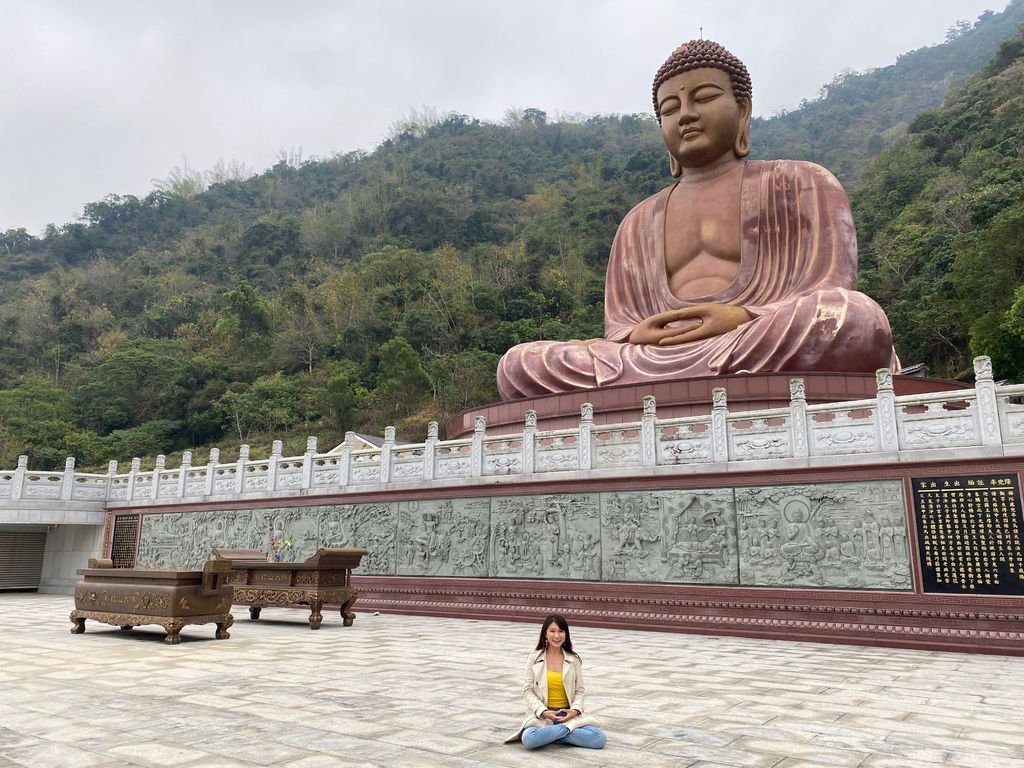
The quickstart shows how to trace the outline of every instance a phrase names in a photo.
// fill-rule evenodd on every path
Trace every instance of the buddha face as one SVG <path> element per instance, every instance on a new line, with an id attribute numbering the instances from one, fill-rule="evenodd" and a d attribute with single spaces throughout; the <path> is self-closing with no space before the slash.
<path id="1" fill-rule="evenodd" d="M 749 150 L 747 138 L 750 118 L 750 102 L 746 99 L 739 101 L 735 98 L 729 75 L 724 71 L 713 68 L 697 68 L 674 76 L 662 83 L 657 92 L 663 139 L 669 152 L 674 176 L 679 176 L 683 170 L 703 168 L 724 160 L 737 159 L 746 155 Z"/>

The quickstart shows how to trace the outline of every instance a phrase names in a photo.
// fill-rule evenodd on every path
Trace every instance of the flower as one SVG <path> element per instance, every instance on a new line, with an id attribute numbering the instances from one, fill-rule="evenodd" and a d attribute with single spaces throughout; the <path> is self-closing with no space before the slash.
<path id="1" fill-rule="evenodd" d="M 292 543 L 290 539 L 279 537 L 272 537 L 269 540 L 270 549 L 272 553 L 280 553 L 284 550 L 292 547 Z"/>

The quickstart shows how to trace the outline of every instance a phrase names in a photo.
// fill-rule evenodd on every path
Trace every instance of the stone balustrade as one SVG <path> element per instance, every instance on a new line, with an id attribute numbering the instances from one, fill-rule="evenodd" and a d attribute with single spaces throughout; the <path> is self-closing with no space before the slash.
<path id="1" fill-rule="evenodd" d="M 0 500 L 90 501 L 134 506 L 209 500 L 367 492 L 392 487 L 459 485 L 488 478 L 511 482 L 561 477 L 643 475 L 665 470 L 710 473 L 736 470 L 826 466 L 856 455 L 858 463 L 913 461 L 947 458 L 952 450 L 964 458 L 1024 454 L 1024 385 L 996 386 L 988 357 L 975 359 L 976 386 L 970 389 L 896 397 L 890 370 L 877 371 L 877 395 L 874 399 L 817 405 L 806 404 L 802 378 L 791 378 L 789 408 L 730 413 L 724 389 L 716 389 L 710 415 L 658 420 L 654 397 L 646 397 L 640 422 L 595 426 L 591 406 L 584 403 L 578 428 L 538 432 L 535 413 L 528 411 L 521 434 L 488 436 L 483 418 L 479 416 L 471 439 L 439 441 L 437 423 L 431 423 L 424 443 L 397 444 L 394 427 L 388 427 L 381 448 L 356 449 L 353 433 L 335 449 L 319 454 L 316 437 L 309 437 L 304 455 L 285 457 L 280 440 L 274 442 L 270 457 L 253 460 L 244 444 L 236 461 L 221 463 L 216 448 L 205 465 L 192 465 L 190 452 L 184 452 L 179 468 L 167 468 L 161 455 L 152 471 L 141 471 L 139 459 L 133 459 L 129 473 L 119 473 L 117 462 L 111 462 L 106 474 L 75 472 L 73 458 L 67 459 L 64 471 L 31 472 L 23 456 L 14 470 L 0 472 Z"/>

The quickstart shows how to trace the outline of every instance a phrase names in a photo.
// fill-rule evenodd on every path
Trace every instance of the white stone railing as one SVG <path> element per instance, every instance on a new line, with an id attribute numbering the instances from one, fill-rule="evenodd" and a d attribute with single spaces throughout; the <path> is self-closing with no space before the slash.
<path id="1" fill-rule="evenodd" d="M 1024 454 L 1024 385 L 995 386 L 988 357 L 975 359 L 976 386 L 971 389 L 896 397 L 890 370 L 877 371 L 878 392 L 874 399 L 808 406 L 802 378 L 790 378 L 790 407 L 733 413 L 728 410 L 725 388 L 714 389 L 711 414 L 659 421 L 653 396 L 645 398 L 640 422 L 595 426 L 591 406 L 584 403 L 578 428 L 537 432 L 535 412 L 528 411 L 522 433 L 488 437 L 483 417 L 478 417 L 471 439 L 440 441 L 436 422 L 430 423 L 425 443 L 397 445 L 394 427 L 387 427 L 381 448 L 355 449 L 355 435 L 349 432 L 344 443 L 328 453 L 318 453 L 316 437 L 309 437 L 303 456 L 283 457 L 281 440 L 274 442 L 270 457 L 253 461 L 245 444 L 237 461 L 220 464 L 218 450 L 213 448 L 207 465 L 191 465 L 191 452 L 185 452 L 179 468 L 166 469 L 164 456 L 157 457 L 155 470 L 142 472 L 139 459 L 133 459 L 129 473 L 118 473 L 117 462 L 111 462 L 106 475 L 74 472 L 74 459 L 68 457 L 64 471 L 32 472 L 22 456 L 15 471 L 0 471 L 0 500 L 99 501 L 115 505 L 156 505 L 186 501 L 315 495 L 407 487 L 457 485 L 501 478 L 502 482 L 575 477 L 649 474 L 660 469 L 711 473 L 754 468 L 761 469 L 824 466 L 844 462 L 869 463 L 948 458 L 953 450 L 962 458 Z"/>

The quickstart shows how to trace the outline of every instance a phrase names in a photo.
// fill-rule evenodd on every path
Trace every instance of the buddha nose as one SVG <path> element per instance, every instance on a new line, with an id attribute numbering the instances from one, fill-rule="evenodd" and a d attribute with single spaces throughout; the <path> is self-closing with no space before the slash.
<path id="1" fill-rule="evenodd" d="M 680 124 L 685 124 L 693 122 L 697 120 L 700 117 L 695 108 L 692 104 L 684 103 L 680 109 L 678 119 Z"/>

